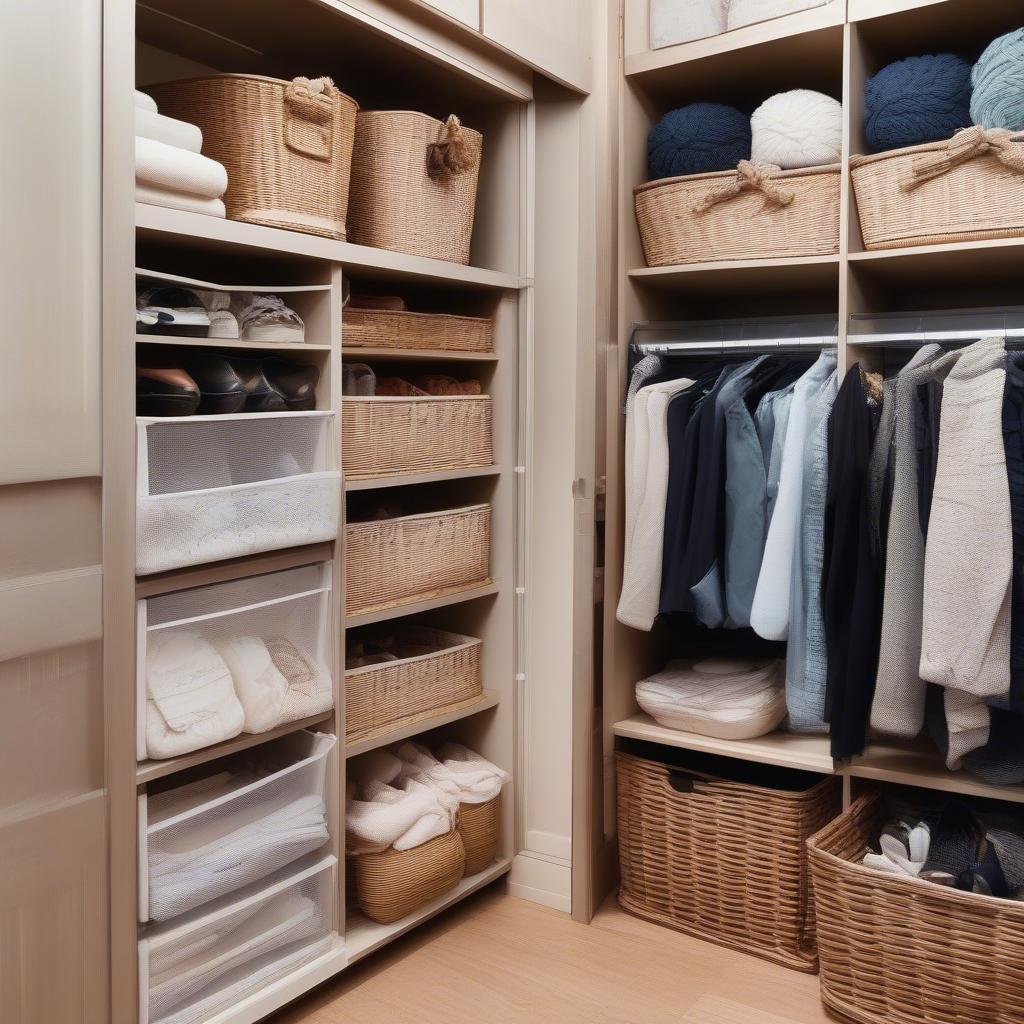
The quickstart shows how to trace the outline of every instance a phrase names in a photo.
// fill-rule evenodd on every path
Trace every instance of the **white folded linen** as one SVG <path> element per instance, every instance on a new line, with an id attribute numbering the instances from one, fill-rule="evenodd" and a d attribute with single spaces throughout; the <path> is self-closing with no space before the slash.
<path id="1" fill-rule="evenodd" d="M 154 106 L 152 110 L 136 105 L 135 116 L 135 135 L 156 141 L 194 153 L 200 153 L 202 148 L 202 132 L 198 126 L 157 113 Z"/>
<path id="2" fill-rule="evenodd" d="M 258 637 L 239 637 L 216 641 L 216 648 L 230 670 L 236 694 L 245 712 L 244 731 L 248 733 L 261 733 L 273 728 L 279 723 L 280 710 L 289 684 L 275 665 L 265 642 Z"/>
<path id="3" fill-rule="evenodd" d="M 146 720 L 146 743 L 148 757 L 165 758 L 181 755 L 232 738 L 240 733 L 244 724 L 244 711 L 235 694 L 230 673 L 223 659 L 211 645 L 197 633 L 177 629 L 153 632 L 147 646 L 146 667 L 147 693 Z"/>
<path id="4" fill-rule="evenodd" d="M 135 103 L 136 109 L 140 109 L 148 111 L 152 113 L 157 113 L 158 109 L 156 102 L 151 96 L 139 90 L 135 90 Z"/>
<path id="5" fill-rule="evenodd" d="M 443 806 L 432 788 L 414 779 L 406 779 L 400 787 L 377 781 L 370 781 L 363 790 L 363 798 L 349 801 L 346 812 L 346 825 L 349 852 L 369 852 L 383 850 L 392 846 L 400 850 L 409 849 L 450 830 L 452 823 L 452 812 Z"/>
<path id="6" fill-rule="evenodd" d="M 135 173 L 137 183 L 165 190 L 185 193 L 203 198 L 219 198 L 226 192 L 228 181 L 226 169 L 220 164 L 200 154 L 150 139 L 135 136 Z"/>
<path id="7" fill-rule="evenodd" d="M 779 726 L 786 717 L 783 663 L 779 661 L 746 661 L 727 659 L 708 659 L 699 662 L 671 661 L 664 670 L 636 683 L 636 699 L 641 708 L 664 727 L 727 739 L 750 739 L 767 734 Z"/>
<path id="8" fill-rule="evenodd" d="M 460 786 L 460 802 L 477 804 L 487 802 L 499 794 L 503 785 L 511 781 L 511 775 L 467 747 L 456 743 L 445 743 L 438 754 L 442 763 L 452 774 Z"/>
<path id="9" fill-rule="evenodd" d="M 206 215 L 226 219 L 226 210 L 222 199 L 212 199 L 164 189 L 154 188 L 141 184 L 136 181 L 136 199 L 139 203 Z"/>

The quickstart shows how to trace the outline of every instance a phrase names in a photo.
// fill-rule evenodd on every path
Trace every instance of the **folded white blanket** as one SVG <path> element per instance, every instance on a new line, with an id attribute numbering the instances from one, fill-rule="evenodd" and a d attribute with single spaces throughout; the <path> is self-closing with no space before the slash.
<path id="1" fill-rule="evenodd" d="M 136 109 L 140 109 L 155 113 L 159 110 L 155 100 L 147 94 L 135 89 L 135 103 Z"/>
<path id="2" fill-rule="evenodd" d="M 135 112 L 135 132 L 137 136 L 156 141 L 194 153 L 200 153 L 202 146 L 202 133 L 198 126 L 163 115 L 137 105 Z"/>
<path id="3" fill-rule="evenodd" d="M 434 790 L 422 782 L 406 779 L 400 787 L 377 781 L 368 782 L 363 792 L 364 799 L 350 800 L 347 809 L 346 827 L 349 837 L 349 852 L 367 852 L 383 850 L 392 846 L 399 850 L 410 849 L 450 830 L 452 823 L 452 812 L 441 804 Z"/>
<path id="4" fill-rule="evenodd" d="M 226 209 L 221 199 L 209 199 L 180 192 L 146 186 L 136 181 L 136 201 L 143 204 L 173 209 L 226 219 Z"/>
<path id="5" fill-rule="evenodd" d="M 266 644 L 258 637 L 241 637 L 227 639 L 216 643 L 217 650 L 226 663 L 231 674 L 237 696 L 245 712 L 244 731 L 248 733 L 261 733 L 273 728 L 279 723 L 280 710 L 288 687 L 287 681 L 274 664 Z"/>
<path id="6" fill-rule="evenodd" d="M 148 642 L 146 662 L 147 696 L 146 723 L 147 755 L 152 758 L 167 758 L 187 753 L 236 736 L 241 732 L 244 722 L 244 711 L 235 694 L 230 673 L 223 659 L 212 646 L 197 633 L 184 630 L 154 631 Z"/>
<path id="7" fill-rule="evenodd" d="M 219 198 L 226 192 L 228 181 L 226 169 L 215 161 L 196 153 L 150 139 L 135 136 L 135 162 L 136 182 L 160 189 L 180 192 L 203 198 Z"/>
<path id="8" fill-rule="evenodd" d="M 463 745 L 455 743 L 447 743 L 441 748 L 439 756 L 444 766 L 450 771 L 459 784 L 461 791 L 460 800 L 464 803 L 484 803 L 494 798 L 500 793 L 502 786 L 511 781 L 511 775 Z"/>

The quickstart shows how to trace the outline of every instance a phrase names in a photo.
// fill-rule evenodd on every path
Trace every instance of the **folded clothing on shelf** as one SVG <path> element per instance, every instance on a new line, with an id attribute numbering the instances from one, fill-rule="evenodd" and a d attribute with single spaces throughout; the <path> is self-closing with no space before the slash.
<path id="1" fill-rule="evenodd" d="M 220 198 L 206 198 L 149 186 L 136 182 L 136 202 L 215 217 L 222 219 L 226 219 L 226 207 Z"/>
<path id="2" fill-rule="evenodd" d="M 194 153 L 200 154 L 202 146 L 202 131 L 195 125 L 166 116 L 154 111 L 137 106 L 135 112 L 135 133 L 137 137 L 148 139 Z"/>
<path id="3" fill-rule="evenodd" d="M 776 660 L 756 660 L 711 658 L 696 662 L 671 661 L 665 670 L 636 683 L 637 703 L 662 726 L 725 739 L 749 739 L 764 735 L 776 729 L 786 717 L 784 662 Z"/>

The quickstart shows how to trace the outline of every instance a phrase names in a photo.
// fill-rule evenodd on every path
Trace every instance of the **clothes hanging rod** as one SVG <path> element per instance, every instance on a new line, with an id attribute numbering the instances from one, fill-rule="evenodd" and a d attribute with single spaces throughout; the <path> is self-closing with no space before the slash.
<path id="1" fill-rule="evenodd" d="M 978 330 L 950 330 L 928 331 L 882 332 L 859 335 L 851 334 L 848 339 L 850 344 L 858 346 L 918 348 L 925 344 L 956 345 L 965 344 L 992 337 L 1002 339 L 1005 343 L 1018 344 L 1024 341 L 1024 328 L 986 328 Z"/>
<path id="2" fill-rule="evenodd" d="M 745 339 L 712 341 L 646 342 L 632 342 L 638 349 L 646 354 L 717 354 L 730 353 L 747 354 L 768 353 L 787 350 L 822 349 L 837 346 L 837 339 L 833 336 L 814 336 L 766 339 Z"/>

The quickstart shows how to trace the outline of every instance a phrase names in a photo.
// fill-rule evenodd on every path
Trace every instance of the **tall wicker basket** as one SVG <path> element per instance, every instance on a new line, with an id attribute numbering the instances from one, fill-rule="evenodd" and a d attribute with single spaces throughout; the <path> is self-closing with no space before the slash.
<path id="1" fill-rule="evenodd" d="M 868 868 L 860 862 L 885 823 L 881 798 L 876 792 L 857 798 L 847 812 L 817 833 L 808 843 L 818 924 L 822 998 L 826 1006 L 847 1020 L 868 1024 L 1024 1024 L 1024 904 L 955 890 L 916 879 L 902 878 Z"/>
<path id="2" fill-rule="evenodd" d="M 330 79 L 297 78 L 290 82 L 261 76 L 225 74 L 166 83 L 148 88 L 162 113 L 198 125 L 203 132 L 203 153 L 226 166 L 229 184 L 224 199 L 229 219 L 345 240 L 351 164 L 357 103 L 334 86 Z"/>
<path id="3" fill-rule="evenodd" d="M 464 264 L 469 262 L 483 136 L 450 117 L 446 123 L 415 111 L 362 111 L 358 114 L 352 174 L 351 239 L 355 243 Z"/>
<path id="4" fill-rule="evenodd" d="M 619 849 L 621 878 L 620 903 L 627 911 L 660 924 L 806 972 L 817 971 L 813 909 L 804 841 L 840 811 L 839 781 L 828 777 L 806 789 L 789 791 L 730 781 L 620 752 L 616 754 Z"/>

